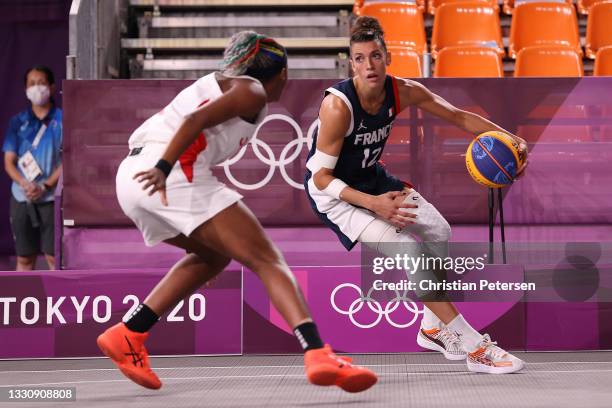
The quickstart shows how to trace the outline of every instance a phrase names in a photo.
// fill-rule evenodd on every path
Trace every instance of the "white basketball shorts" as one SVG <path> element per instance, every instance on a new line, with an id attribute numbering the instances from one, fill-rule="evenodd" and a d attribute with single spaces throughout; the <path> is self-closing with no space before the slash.
<path id="1" fill-rule="evenodd" d="M 147 246 L 153 246 L 164 240 L 175 237 L 181 234 L 188 236 L 198 227 L 221 211 L 242 199 L 242 195 L 223 184 L 214 176 L 208 166 L 198 165 L 198 159 L 193 165 L 193 179 L 190 183 L 178 161 L 175 165 L 166 182 L 166 189 L 168 206 L 162 205 L 159 192 L 150 196 L 142 188 L 144 184 L 132 179 L 136 173 L 147 170 L 155 166 L 166 148 L 165 144 L 150 143 L 143 147 L 139 154 L 126 157 L 119 166 L 116 178 L 116 190 L 119 203 L 123 211 L 136 225 L 141 232 Z"/>

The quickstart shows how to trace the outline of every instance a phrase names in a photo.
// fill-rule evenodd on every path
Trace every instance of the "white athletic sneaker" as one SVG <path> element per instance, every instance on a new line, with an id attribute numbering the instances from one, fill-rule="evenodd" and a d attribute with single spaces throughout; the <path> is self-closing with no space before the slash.
<path id="1" fill-rule="evenodd" d="M 432 350 L 440 352 L 449 360 L 462 360 L 466 358 L 466 353 L 463 349 L 460 337 L 455 333 L 449 330 L 445 327 L 441 329 L 436 328 L 428 329 L 421 328 L 419 330 L 417 337 L 417 341 L 418 345 L 426 349 Z"/>
<path id="2" fill-rule="evenodd" d="M 497 346 L 497 342 L 493 342 L 488 334 L 485 334 L 476 351 L 467 354 L 467 366 L 470 371 L 477 372 L 495 374 L 503 374 L 512 373 L 521 370 L 524 366 L 524 362 L 516 357 Z"/>

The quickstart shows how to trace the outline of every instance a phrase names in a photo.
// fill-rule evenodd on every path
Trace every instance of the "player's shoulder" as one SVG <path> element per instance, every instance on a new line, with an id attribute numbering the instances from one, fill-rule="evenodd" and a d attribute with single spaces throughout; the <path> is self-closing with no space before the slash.
<path id="1" fill-rule="evenodd" d="M 222 89 L 224 94 L 231 93 L 230 97 L 237 99 L 242 102 L 245 98 L 250 101 L 260 101 L 265 103 L 267 97 L 265 89 L 262 83 L 257 79 L 246 75 L 238 76 L 233 76 L 227 75 L 221 72 L 214 72 L 200 79 L 205 82 L 212 80 L 216 81 Z"/>
<path id="2" fill-rule="evenodd" d="M 399 91 L 405 90 L 406 91 L 419 90 L 424 89 L 424 85 L 414 80 L 398 77 L 394 77 Z"/>
<path id="3" fill-rule="evenodd" d="M 232 86 L 236 88 L 240 93 L 248 94 L 253 97 L 266 99 L 266 92 L 264 87 L 262 83 L 258 80 L 254 78 L 246 76 L 232 78 Z"/>
<path id="4" fill-rule="evenodd" d="M 431 94 L 424 85 L 416 81 L 409 79 L 396 77 L 397 87 L 401 105 L 404 107 L 408 105 L 416 104 L 428 98 Z"/>
<path id="5" fill-rule="evenodd" d="M 348 78 L 333 85 L 325 90 L 325 95 L 320 108 L 336 111 L 339 113 L 346 113 L 350 115 L 352 109 L 350 95 L 350 82 L 353 78 Z"/>
<path id="6" fill-rule="evenodd" d="M 350 118 L 351 114 L 351 111 L 345 100 L 340 96 L 336 94 L 332 93 L 328 93 L 324 98 L 321 104 L 320 114 L 323 114 L 337 119 Z"/>
<path id="7" fill-rule="evenodd" d="M 254 78 L 246 76 L 242 76 L 238 77 L 225 77 L 225 80 L 229 81 L 229 88 L 226 92 L 226 97 L 230 98 L 234 106 L 239 106 L 242 112 L 249 112 L 249 114 L 258 112 L 267 104 L 267 93 L 262 83 L 258 80 Z"/>

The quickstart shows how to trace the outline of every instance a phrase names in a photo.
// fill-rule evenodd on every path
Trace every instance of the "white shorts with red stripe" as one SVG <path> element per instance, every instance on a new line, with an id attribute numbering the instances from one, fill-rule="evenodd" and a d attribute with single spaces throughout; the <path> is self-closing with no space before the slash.
<path id="1" fill-rule="evenodd" d="M 128 156 L 120 165 L 116 178 L 116 188 L 118 200 L 123 211 L 136 225 L 141 232 L 147 246 L 153 246 L 164 240 L 175 237 L 180 234 L 188 236 L 199 226 L 242 198 L 239 193 L 229 188 L 215 177 L 204 160 L 195 160 L 189 164 L 177 162 L 171 172 L 166 182 L 168 206 L 162 205 L 159 193 L 149 196 L 147 192 L 142 190 L 143 184 L 132 178 L 137 172 L 147 170 L 153 167 L 162 155 L 166 147 L 164 143 L 147 143 L 136 155 Z"/>

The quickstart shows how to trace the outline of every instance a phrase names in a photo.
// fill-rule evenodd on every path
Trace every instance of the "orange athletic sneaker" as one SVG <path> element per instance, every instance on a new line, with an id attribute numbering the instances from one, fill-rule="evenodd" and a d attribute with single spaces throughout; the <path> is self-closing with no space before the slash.
<path id="1" fill-rule="evenodd" d="M 354 393 L 363 391 L 374 385 L 377 381 L 377 377 L 375 373 L 365 368 L 351 364 L 352 359 L 348 357 L 340 357 L 335 355 L 330 346 L 326 344 L 324 348 L 310 350 L 306 352 L 304 357 L 306 374 L 308 379 L 312 384 L 324 386 L 336 385 L 348 392 Z"/>
<path id="2" fill-rule="evenodd" d="M 148 359 L 148 354 L 143 342 L 148 338 L 148 333 L 140 333 L 131 331 L 126 327 L 124 323 L 118 323 L 108 329 L 97 338 L 97 345 L 105 355 L 111 359 L 124 375 L 141 386 L 152 389 L 159 389 L 162 384 L 156 374 L 151 370 Z"/>

